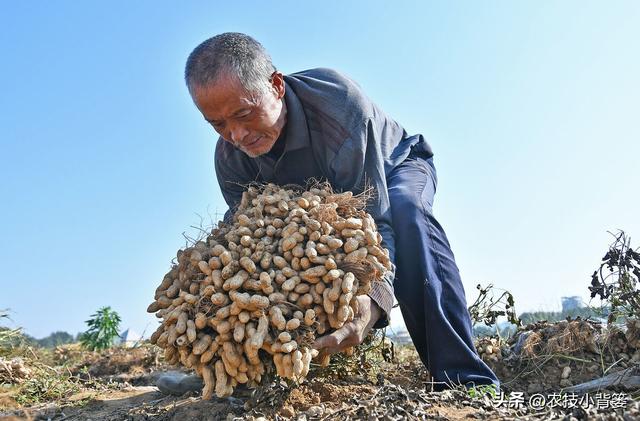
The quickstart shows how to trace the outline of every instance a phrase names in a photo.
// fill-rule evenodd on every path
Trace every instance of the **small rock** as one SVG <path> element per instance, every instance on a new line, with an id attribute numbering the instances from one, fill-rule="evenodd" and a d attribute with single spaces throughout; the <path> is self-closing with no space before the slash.
<path id="1" fill-rule="evenodd" d="M 292 406 L 286 405 L 281 408 L 280 413 L 283 416 L 289 418 L 293 417 L 296 414 Z"/>
<path id="2" fill-rule="evenodd" d="M 569 376 L 571 372 L 571 368 L 570 366 L 566 366 L 565 368 L 564 366 L 561 376 L 562 379 L 567 379 Z"/>
<path id="3" fill-rule="evenodd" d="M 453 392 L 449 389 L 447 389 L 440 392 L 440 396 L 441 400 L 449 400 L 453 398 Z"/>
<path id="4" fill-rule="evenodd" d="M 311 417 L 321 417 L 324 413 L 324 409 L 320 406 L 310 406 L 306 412 L 307 415 Z"/>

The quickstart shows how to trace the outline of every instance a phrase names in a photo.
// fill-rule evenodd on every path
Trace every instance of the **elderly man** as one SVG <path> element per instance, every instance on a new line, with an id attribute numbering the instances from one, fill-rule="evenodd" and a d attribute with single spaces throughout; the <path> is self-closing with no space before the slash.
<path id="1" fill-rule="evenodd" d="M 327 352 L 337 352 L 346 347 L 360 343 L 372 327 L 387 326 L 393 302 L 394 292 L 417 351 L 433 377 L 436 390 L 461 383 L 468 386 L 490 384 L 500 387 L 498 379 L 478 356 L 472 341 L 471 324 L 462 283 L 445 233 L 433 215 L 432 206 L 437 180 L 430 147 L 421 135 L 410 135 L 366 96 L 357 84 L 339 72 L 321 68 L 285 75 L 277 71 L 261 44 L 249 36 L 238 33 L 224 33 L 207 40 L 194 49 L 187 61 L 185 75 L 187 86 L 196 106 L 206 120 L 220 136 L 215 149 L 215 168 L 221 191 L 229 207 L 228 217 L 240 201 L 244 185 L 254 182 L 304 185 L 309 178 L 326 179 L 338 190 L 359 192 L 367 182 L 374 186 L 377 193 L 367 209 L 374 218 L 396 268 L 384 283 L 377 283 L 368 296 L 360 296 L 360 313 L 342 328 L 317 340 L 315 346 Z"/>

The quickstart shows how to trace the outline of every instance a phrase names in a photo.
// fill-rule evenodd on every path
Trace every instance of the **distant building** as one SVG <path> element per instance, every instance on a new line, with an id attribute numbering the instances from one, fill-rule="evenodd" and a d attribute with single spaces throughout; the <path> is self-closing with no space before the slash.
<path id="1" fill-rule="evenodd" d="M 583 307 L 583 305 L 581 297 L 577 296 L 571 296 L 569 297 L 561 297 L 562 305 L 562 312 L 564 313 L 571 310 L 578 309 Z"/>
<path id="2" fill-rule="evenodd" d="M 128 330 L 123 331 L 120 336 L 116 342 L 117 345 L 123 346 L 128 348 L 138 346 L 142 339 L 141 335 L 140 335 L 130 329 L 126 329 Z"/>

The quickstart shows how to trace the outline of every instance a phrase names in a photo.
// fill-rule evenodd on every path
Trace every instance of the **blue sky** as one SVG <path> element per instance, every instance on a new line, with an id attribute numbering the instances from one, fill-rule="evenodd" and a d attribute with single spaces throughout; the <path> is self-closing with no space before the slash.
<path id="1" fill-rule="evenodd" d="M 424 133 L 434 149 L 439 182 L 434 211 L 447 232 L 461 270 L 469 301 L 476 297 L 475 283 L 489 281 L 514 293 L 518 310 L 559 309 L 560 295 L 587 295 L 588 280 L 611 239 L 608 230 L 625 229 L 640 246 L 638 181 L 640 70 L 640 3 L 629 1 L 428 2 L 332 1 L 317 3 L 288 1 L 210 2 L 79 2 L 5 3 L 0 14 L 0 198 L 0 266 L 0 308 L 11 308 L 14 323 L 39 338 L 54 330 L 81 331 L 88 316 L 101 306 L 110 305 L 123 316 L 123 327 L 149 331 L 155 319 L 144 311 L 177 249 L 184 245 L 183 232 L 225 210 L 213 169 L 214 134 L 192 104 L 182 80 L 184 62 L 191 49 L 208 37 L 224 31 L 246 32 L 264 43 L 279 70 L 287 73 L 314 67 L 333 67 L 351 75 L 378 104 L 411 132 Z"/>

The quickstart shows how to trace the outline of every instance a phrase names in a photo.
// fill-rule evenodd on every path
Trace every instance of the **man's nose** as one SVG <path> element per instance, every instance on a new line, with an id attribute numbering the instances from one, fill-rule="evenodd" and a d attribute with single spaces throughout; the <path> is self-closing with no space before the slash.
<path id="1" fill-rule="evenodd" d="M 246 137 L 249 132 L 248 130 L 241 125 L 238 124 L 230 128 L 230 134 L 232 142 L 237 144 L 242 142 L 242 140 Z"/>

